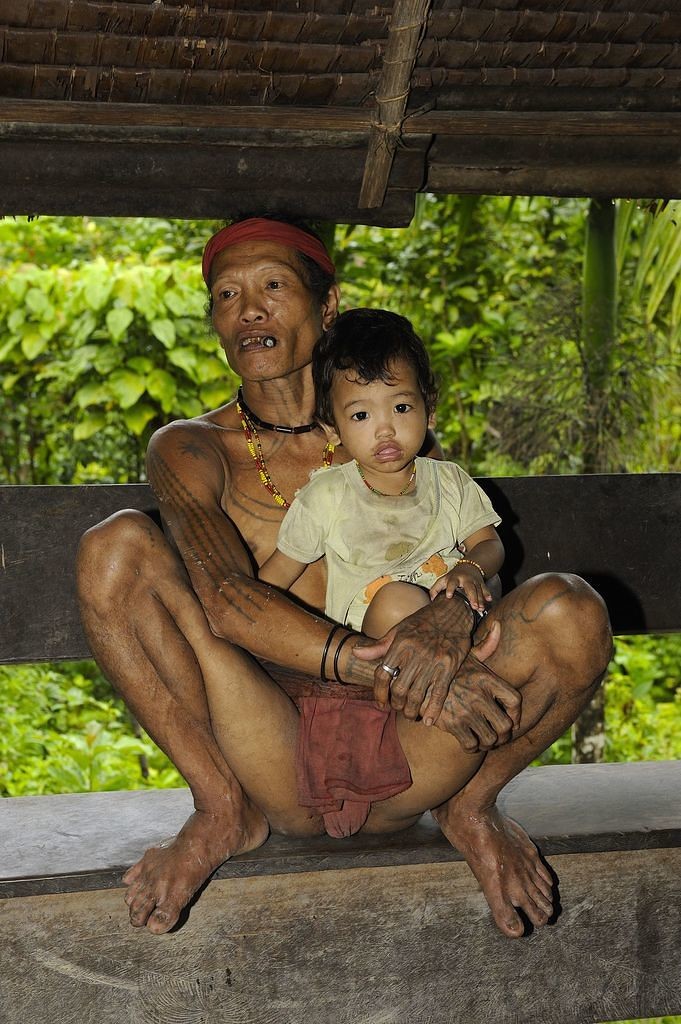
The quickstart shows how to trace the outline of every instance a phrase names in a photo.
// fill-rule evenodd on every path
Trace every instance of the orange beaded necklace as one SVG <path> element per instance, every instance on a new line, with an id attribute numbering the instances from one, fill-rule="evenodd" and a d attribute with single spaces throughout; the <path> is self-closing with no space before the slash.
<path id="1" fill-rule="evenodd" d="M 248 450 L 255 463 L 261 483 L 270 494 L 277 505 L 285 510 L 290 507 L 290 503 L 281 493 L 271 479 L 264 457 L 260 440 L 255 424 L 248 415 L 239 390 L 236 405 Z M 333 461 L 335 446 L 329 441 L 322 450 L 322 466 L 328 468 Z M 277 429 L 277 425 L 263 424 L 268 429 Z M 297 432 L 290 429 L 279 432 Z"/>

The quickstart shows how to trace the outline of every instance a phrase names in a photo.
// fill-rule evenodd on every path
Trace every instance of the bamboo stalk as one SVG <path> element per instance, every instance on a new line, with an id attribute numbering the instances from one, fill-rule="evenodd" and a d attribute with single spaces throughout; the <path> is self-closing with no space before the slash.
<path id="1" fill-rule="evenodd" d="M 618 283 L 616 243 L 617 233 L 617 206 L 613 200 L 591 198 L 587 218 L 583 268 L 581 346 L 584 384 L 586 392 L 588 425 L 583 456 L 583 471 L 587 473 L 604 472 L 608 467 L 608 453 L 605 449 L 609 399 L 609 386 L 617 327 Z M 578 763 L 595 763 L 604 760 L 605 742 L 605 691 L 600 687 L 572 727 L 572 761 Z"/>

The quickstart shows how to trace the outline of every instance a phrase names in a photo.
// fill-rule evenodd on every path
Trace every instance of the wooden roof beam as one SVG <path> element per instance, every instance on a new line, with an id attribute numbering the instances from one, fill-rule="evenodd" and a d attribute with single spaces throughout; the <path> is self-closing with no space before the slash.
<path id="1" fill-rule="evenodd" d="M 207 131 L 228 133 L 244 130 L 299 134 L 314 132 L 354 135 L 367 133 L 373 125 L 371 112 L 364 108 L 272 106 L 213 106 L 21 100 L 0 97 L 0 135 L 18 135 L 33 126 L 52 131 L 61 126 L 70 137 L 92 136 L 96 131 L 145 132 L 170 133 L 177 130 L 195 134 L 198 142 L 208 142 Z M 681 111 L 555 110 L 537 111 L 457 110 L 425 111 L 408 115 L 400 124 L 400 136 L 516 136 L 654 136 L 681 133 Z"/>
<path id="2" fill-rule="evenodd" d="M 406 110 L 411 84 L 411 77 L 420 43 L 425 33 L 430 4 L 430 0 L 396 0 L 393 11 L 383 68 L 376 94 L 377 106 L 376 117 L 370 133 L 367 157 L 359 201 L 359 208 L 373 208 L 381 206 L 386 192 L 395 151 L 400 138 L 403 118 Z"/>

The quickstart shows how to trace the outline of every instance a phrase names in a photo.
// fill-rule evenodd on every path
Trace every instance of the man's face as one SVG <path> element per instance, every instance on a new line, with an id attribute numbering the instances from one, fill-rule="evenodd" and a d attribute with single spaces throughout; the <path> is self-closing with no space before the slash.
<path id="1" fill-rule="evenodd" d="M 261 240 L 244 242 L 228 248 L 217 255 L 211 268 L 212 322 L 231 368 L 244 380 L 263 381 L 285 377 L 310 364 L 313 345 L 337 314 L 338 290 L 333 286 L 326 301 L 321 307 L 308 288 L 298 256 L 293 249 Z"/>

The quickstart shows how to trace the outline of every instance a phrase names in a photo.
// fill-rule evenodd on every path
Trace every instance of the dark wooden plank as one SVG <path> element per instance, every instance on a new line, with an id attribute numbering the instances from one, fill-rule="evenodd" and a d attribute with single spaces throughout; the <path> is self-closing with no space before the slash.
<path id="1" fill-rule="evenodd" d="M 191 797 L 187 789 L 12 798 L 0 802 L 0 898 L 107 888 L 120 885 L 121 873 L 149 847 L 177 832 L 192 810 Z M 502 792 L 502 807 L 525 826 L 547 855 L 681 846 L 681 762 L 646 762 L 637 764 L 578 765 L 527 769 Z M 461 860 L 428 813 L 414 828 L 388 836 L 355 836 L 344 841 L 323 836 L 305 842 L 281 836 L 272 836 L 262 848 L 223 864 L 215 876 L 225 878 Z"/>
<path id="2" fill-rule="evenodd" d="M 69 187 L 86 185 L 86 176 L 95 176 L 100 187 L 117 189 L 134 188 L 175 191 L 196 186 L 217 190 L 215 181 L 226 182 L 223 188 L 241 193 L 265 188 L 325 192 L 358 190 L 362 177 L 366 150 L 364 145 L 338 148 L 287 146 L 282 143 L 258 146 L 241 138 L 233 144 L 202 146 L 197 138 L 192 147 L 174 143 L 142 145 L 125 142 L 111 143 L 55 141 L 48 147 L 35 138 L 18 141 L 12 137 L 3 142 L 0 185 L 9 187 L 21 172 L 23 188 L 36 191 L 43 185 Z M 415 142 L 400 150 L 391 174 L 391 187 L 417 189 L 423 178 L 423 154 Z"/>
<path id="3" fill-rule="evenodd" d="M 676 571 L 681 557 L 681 474 L 668 474 L 561 476 L 481 480 L 503 519 L 500 530 L 508 554 L 502 574 L 505 590 L 537 573 L 551 570 L 584 574 L 606 599 L 616 633 L 672 631 L 681 629 L 681 597 Z M 0 536 L 3 585 L 0 589 L 0 662 L 32 661 L 89 656 L 74 599 L 73 566 L 78 540 L 85 529 L 122 507 L 154 508 L 152 496 L 144 485 L 96 486 L 82 487 L 0 487 Z"/>
<path id="4" fill-rule="evenodd" d="M 1 1017 L 8 1024 L 121 1024 L 177 1024 L 192 1021 L 276 1024 L 449 1024 L 460 1020 L 472 1024 L 572 1024 L 673 1013 L 681 1010 L 681 850 L 644 851 L 556 857 L 553 865 L 560 878 L 562 913 L 554 924 L 520 941 L 507 940 L 493 927 L 486 904 L 464 864 L 435 864 L 218 880 L 208 887 L 180 930 L 163 938 L 129 926 L 120 890 L 33 897 L 5 902 L 2 920 L 3 975 Z"/>
<path id="5" fill-rule="evenodd" d="M 537 573 L 553 569 L 582 573 L 606 599 L 615 633 L 675 631 L 681 629 L 681 595 L 676 577 L 681 551 L 681 473 L 675 473 L 524 477 L 480 480 L 504 520 L 500 529 L 507 553 L 503 574 L 505 590 Z M 122 507 L 153 509 L 152 495 L 144 485 L 126 484 L 118 486 L 60 487 L 0 487 L 0 536 L 3 586 L 0 590 L 0 662 L 88 656 L 75 602 L 73 567 L 78 541 L 87 527 Z M 26 613 L 29 596 L 32 614 Z"/>
<path id="6" fill-rule="evenodd" d="M 678 566 L 681 562 L 681 473 L 662 474 L 604 474 L 480 480 L 503 520 L 500 529 L 507 555 L 501 575 L 505 589 L 546 570 L 577 573 L 587 579 L 606 600 L 614 630 L 617 634 L 674 631 L 681 630 L 681 589 L 678 585 Z"/>
<path id="7" fill-rule="evenodd" d="M 147 485 L 94 485 L 81 487 L 63 486 L 34 486 L 0 487 L 0 558 L 2 585 L 0 589 L 0 662 L 89 657 L 90 652 L 82 632 L 76 601 L 74 574 L 75 556 L 79 540 L 85 530 L 121 508 L 129 507 L 149 511 L 155 509 L 155 502 Z"/>
<path id="8" fill-rule="evenodd" d="M 241 216 L 243 212 L 253 210 L 278 212 L 282 210 L 309 220 L 369 224 L 392 228 L 408 226 L 414 214 L 414 194 L 411 190 L 400 191 L 389 188 L 383 207 L 367 211 L 357 209 L 357 191 L 339 191 L 329 194 L 321 190 L 304 192 L 297 185 L 289 190 L 264 187 L 257 189 L 231 190 L 228 182 L 218 187 L 196 186 L 192 188 L 153 190 L 146 182 L 138 187 L 118 188 L 112 185 L 103 190 L 90 175 L 87 181 L 67 187 L 47 183 L 28 189 L 21 184 L 3 185 L 0 197 L 0 215 L 112 216 L 165 217 L 226 220 Z"/>
<path id="9" fill-rule="evenodd" d="M 670 199 L 681 196 L 681 168 L 673 162 L 660 163 L 648 158 L 640 142 L 636 146 L 632 142 L 619 147 L 611 159 L 591 163 L 567 162 L 551 162 L 542 158 L 541 152 L 529 146 L 524 160 L 507 163 L 501 147 L 496 166 L 470 164 L 463 158 L 455 164 L 430 164 L 425 190 L 436 194 L 529 195 L 567 197 L 639 198 L 653 196 Z"/>

